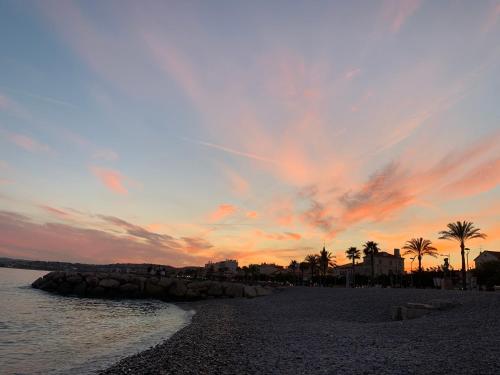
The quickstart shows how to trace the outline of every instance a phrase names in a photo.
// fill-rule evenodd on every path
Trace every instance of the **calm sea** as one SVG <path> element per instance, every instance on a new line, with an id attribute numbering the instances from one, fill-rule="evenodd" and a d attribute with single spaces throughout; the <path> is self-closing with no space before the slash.
<path id="1" fill-rule="evenodd" d="M 130 300 L 120 301 L 76 298 L 56 296 L 30 287 L 30 283 L 47 272 L 0 268 L 0 374 L 90 374 L 107 367 L 121 358 L 136 353 L 161 342 L 189 323 L 192 313 L 171 304 L 150 300 Z"/>

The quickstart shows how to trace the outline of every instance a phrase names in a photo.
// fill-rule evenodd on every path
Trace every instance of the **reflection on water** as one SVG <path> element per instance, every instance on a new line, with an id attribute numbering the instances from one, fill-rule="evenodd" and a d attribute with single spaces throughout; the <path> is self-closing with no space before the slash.
<path id="1" fill-rule="evenodd" d="M 31 282 L 47 272 L 42 271 L 20 270 L 0 268 L 0 374 L 57 374 L 70 372 L 80 374 L 93 373 L 110 365 L 123 357 L 145 349 L 162 341 L 190 322 L 191 313 L 183 310 L 174 305 L 158 301 L 132 300 L 121 301 L 89 299 L 56 296 L 30 287 Z"/>

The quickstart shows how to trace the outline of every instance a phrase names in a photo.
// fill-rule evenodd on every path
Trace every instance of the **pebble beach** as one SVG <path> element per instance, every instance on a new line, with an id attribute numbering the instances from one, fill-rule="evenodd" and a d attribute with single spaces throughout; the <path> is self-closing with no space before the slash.
<path id="1" fill-rule="evenodd" d="M 383 289 L 371 288 L 361 289 L 290 287 L 269 296 L 251 299 L 217 299 L 177 304 L 183 308 L 196 311 L 191 323 L 160 345 L 122 360 L 102 373 L 107 375 L 116 374 L 496 374 L 500 373 L 500 293 L 407 289 Z M 397 321 L 391 320 L 391 307 L 409 302 L 424 303 L 436 298 L 452 300 L 459 305 L 447 311 L 436 311 L 416 319 Z"/>

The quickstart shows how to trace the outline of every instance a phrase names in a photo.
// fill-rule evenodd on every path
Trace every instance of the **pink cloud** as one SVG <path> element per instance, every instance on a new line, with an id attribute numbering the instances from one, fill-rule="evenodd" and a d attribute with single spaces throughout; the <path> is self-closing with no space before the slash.
<path id="1" fill-rule="evenodd" d="M 500 19 L 500 3 L 495 3 L 497 4 L 493 4 L 493 8 L 488 12 L 488 15 L 486 20 L 483 26 L 483 32 L 488 32 L 492 30 L 496 25 L 497 24 L 499 19 Z"/>
<path id="2" fill-rule="evenodd" d="M 237 207 L 230 204 L 221 204 L 210 216 L 212 221 L 218 221 L 222 219 L 232 215 L 233 214 L 237 211 Z"/>
<path id="3" fill-rule="evenodd" d="M 28 136 L 22 134 L 14 133 L 10 133 L 6 136 L 12 143 L 28 152 L 35 153 L 53 153 L 53 150 L 49 146 L 38 141 Z"/>
<path id="4" fill-rule="evenodd" d="M 456 181 L 444 187 L 442 190 L 444 195 L 461 196 L 469 196 L 474 195 L 491 190 L 500 184 L 500 159 L 491 160 L 484 163 L 473 169 Z"/>
<path id="5" fill-rule="evenodd" d="M 421 4 L 421 0 L 385 0 L 384 3 L 384 10 L 383 10 L 386 22 L 390 24 L 392 32 L 398 32 L 404 24 L 415 12 L 419 8 Z"/>
<path id="6" fill-rule="evenodd" d="M 143 241 L 139 237 L 119 235 L 96 229 L 89 229 L 65 224 L 51 223 L 40 224 L 23 215 L 2 211 L 0 215 L 0 254 L 11 257 L 31 259 L 38 259 L 95 263 L 113 263 L 125 259 L 131 262 L 140 263 L 151 262 L 163 264 L 182 265 L 203 263 L 206 258 L 195 257 L 188 254 L 189 246 L 182 246 L 182 240 L 179 247 L 172 247 L 167 243 L 158 243 Z M 199 242 L 198 246 L 208 246 L 207 243 Z"/>
<path id="7" fill-rule="evenodd" d="M 63 210 L 49 206 L 45 205 L 39 205 L 38 207 L 45 211 L 45 212 L 50 213 L 50 214 L 63 219 L 67 219 L 71 217 L 71 214 Z"/>
<path id="8" fill-rule="evenodd" d="M 350 80 L 354 78 L 360 74 L 361 70 L 362 69 L 356 68 L 350 70 L 345 73 L 345 79 Z"/>
<path id="9" fill-rule="evenodd" d="M 127 195 L 128 191 L 124 185 L 124 181 L 125 177 L 119 172 L 114 170 L 97 167 L 93 166 L 90 169 L 93 174 L 111 191 L 115 193 L 123 195 Z"/>

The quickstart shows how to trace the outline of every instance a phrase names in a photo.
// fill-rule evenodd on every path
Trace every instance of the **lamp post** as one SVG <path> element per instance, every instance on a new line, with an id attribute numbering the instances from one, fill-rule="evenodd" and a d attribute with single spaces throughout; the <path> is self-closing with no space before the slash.
<path id="1" fill-rule="evenodd" d="M 411 283 L 412 287 L 414 286 L 413 277 L 413 271 L 412 266 L 414 259 L 415 261 L 416 256 L 413 257 L 409 259 L 412 261 L 410 262 L 411 268 Z"/>
<path id="2" fill-rule="evenodd" d="M 466 252 L 466 260 L 467 264 L 466 265 L 467 267 L 466 268 L 468 272 L 470 270 L 469 263 L 469 256 L 470 248 L 466 248 L 464 249 Z"/>

